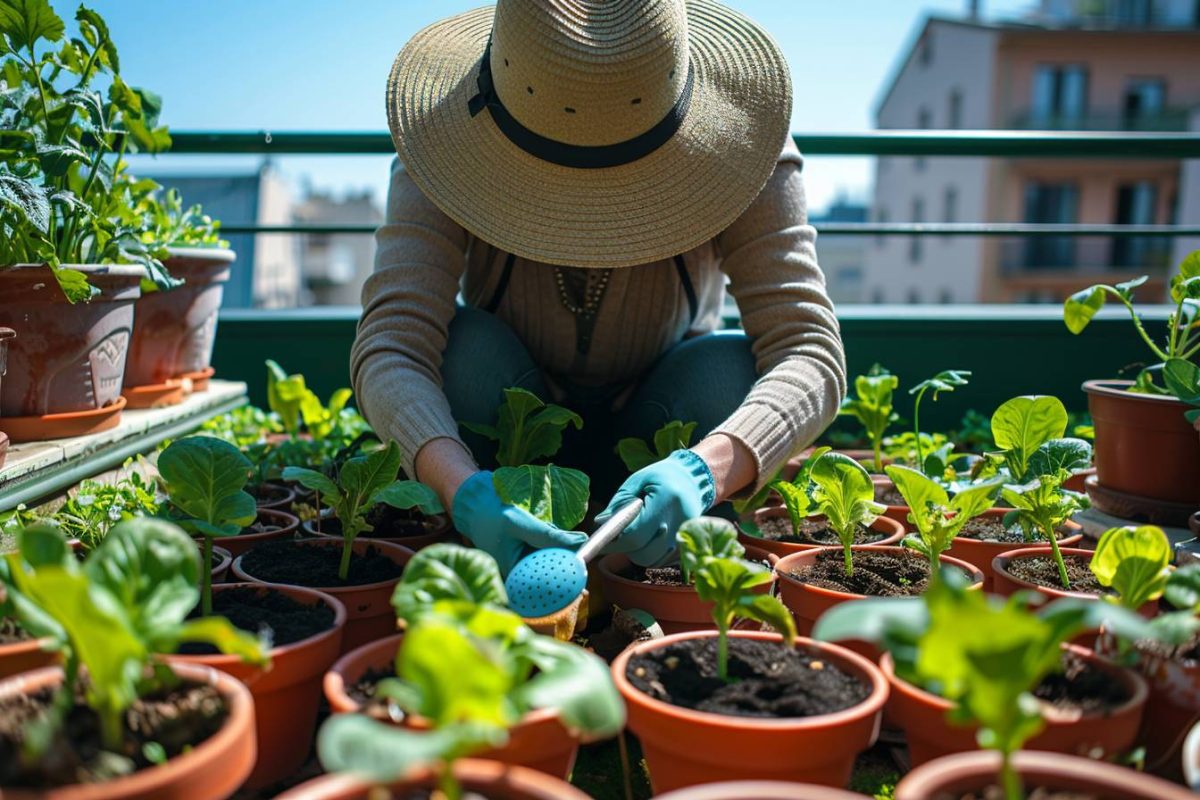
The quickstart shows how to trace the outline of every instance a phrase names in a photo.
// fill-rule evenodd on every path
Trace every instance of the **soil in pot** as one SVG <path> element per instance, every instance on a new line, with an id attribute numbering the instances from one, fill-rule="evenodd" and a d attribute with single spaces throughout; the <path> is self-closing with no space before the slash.
<path id="1" fill-rule="evenodd" d="M 1045 540 L 1028 541 L 1019 527 L 1005 528 L 1001 519 L 989 514 L 973 518 L 965 524 L 958 537 L 988 542 L 1007 543 L 1022 546 L 1035 546 L 1044 542 Z M 1072 531 L 1057 530 L 1056 539 L 1060 541 L 1075 535 Z"/>
<path id="2" fill-rule="evenodd" d="M 629 659 L 626 675 L 633 686 L 650 697 L 674 705 L 699 711 L 734 716 L 793 718 L 830 714 L 861 703 L 871 693 L 869 688 L 834 665 L 776 642 L 730 637 L 728 670 L 733 682 L 726 682 L 717 676 L 717 640 L 714 636 L 680 640 Z"/>
<path id="3" fill-rule="evenodd" d="M 34 637 L 22 628 L 16 620 L 10 617 L 0 616 L 0 645 L 13 644 L 32 640 Z"/>
<path id="4" fill-rule="evenodd" d="M 684 581 L 682 571 L 679 565 L 646 568 L 630 563 L 626 569 L 620 573 L 622 577 L 651 586 L 676 587 L 682 587 L 690 585 Z M 758 559 L 750 558 L 747 554 L 746 559 L 769 569 L 773 566 L 766 559 Z"/>
<path id="5" fill-rule="evenodd" d="M 317 588 L 330 587 L 358 586 L 398 579 L 403 571 L 403 567 L 378 551 L 376 547 L 368 546 L 362 554 L 352 553 L 347 580 L 342 580 L 338 575 L 340 548 L 295 547 L 291 541 L 266 542 L 251 549 L 241 556 L 243 570 L 258 579 L 267 582 L 305 586 Z"/>
<path id="6" fill-rule="evenodd" d="M 224 617 L 241 630 L 255 634 L 266 632 L 273 647 L 289 645 L 315 635 L 333 627 L 336 614 L 333 609 L 323 603 L 311 604 L 302 603 L 280 592 L 244 587 L 215 592 L 213 598 L 213 615 Z M 182 655 L 215 655 L 220 652 L 208 643 L 183 643 L 177 652 Z M 197 608 L 190 616 L 201 616 Z"/>
<path id="7" fill-rule="evenodd" d="M 1038 699 L 1061 710 L 1090 714 L 1104 715 L 1129 700 L 1131 696 L 1127 688 L 1107 673 L 1069 651 L 1064 651 L 1062 659 L 1063 672 L 1050 674 L 1040 682 L 1033 693 Z"/>
<path id="8" fill-rule="evenodd" d="M 118 760 L 101 749 L 98 717 L 85 703 L 80 692 L 64 724 L 51 743 L 49 750 L 34 764 L 23 763 L 20 757 L 28 725 L 48 715 L 55 693 L 50 686 L 27 694 L 19 694 L 0 700 L 0 784 L 8 790 L 19 787 L 39 789 L 83 783 L 98 783 L 156 765 L 145 756 L 146 745 L 159 744 L 169 759 L 195 747 L 217 732 L 229 714 L 225 701 L 215 686 L 183 682 L 174 688 L 145 696 L 135 701 L 125 715 L 123 749 Z"/>
<path id="9" fill-rule="evenodd" d="M 417 510 L 396 509 L 381 503 L 373 507 L 366 515 L 367 522 L 373 526 L 373 530 L 367 531 L 360 535 L 364 538 L 375 538 L 388 539 L 424 536 L 441 532 L 446 526 L 445 518 L 441 517 L 428 517 Z M 342 529 L 340 520 L 334 517 L 325 517 L 320 520 L 319 533 L 340 537 Z M 318 530 L 315 522 L 309 527 Z"/>
<path id="10" fill-rule="evenodd" d="M 259 508 L 282 508 L 295 499 L 295 494 L 288 487 L 269 483 L 263 483 L 246 489 L 255 498 L 256 504 Z"/>
<path id="11" fill-rule="evenodd" d="M 841 544 L 837 534 L 830 528 L 825 520 L 804 519 L 801 523 L 799 534 L 794 529 L 788 516 L 764 518 L 758 525 L 761 538 L 772 541 L 827 546 Z M 853 544 L 860 545 L 874 544 L 888 537 L 888 533 L 879 531 L 860 525 L 855 535 Z"/>
<path id="12" fill-rule="evenodd" d="M 923 558 L 897 556 L 887 553 L 856 551 L 852 556 L 854 571 L 852 577 L 845 574 L 844 556 L 841 550 L 827 550 L 817 555 L 814 563 L 788 572 L 788 576 L 800 582 L 827 589 L 852 594 L 882 597 L 914 596 L 922 594 L 929 583 L 929 563 Z"/>
<path id="13" fill-rule="evenodd" d="M 875 496 L 875 501 L 890 506 L 907 506 L 907 502 L 903 496 L 895 486 L 890 483 L 876 483 L 874 488 Z"/>
<path id="14" fill-rule="evenodd" d="M 586 639 L 576 638 L 576 643 L 594 652 L 609 663 L 624 649 L 634 643 L 650 640 L 654 635 L 637 616 L 623 609 L 615 609 L 608 624 L 600 628 L 596 633 L 588 635 Z"/>
<path id="15" fill-rule="evenodd" d="M 1090 557 L 1066 553 L 1062 555 L 1070 583 L 1069 590 L 1063 588 L 1056 562 L 1048 552 L 1045 556 L 1013 559 L 1006 566 L 1007 572 L 1017 578 L 1045 587 L 1065 591 L 1099 594 L 1110 592 L 1101 585 L 1090 570 Z"/>

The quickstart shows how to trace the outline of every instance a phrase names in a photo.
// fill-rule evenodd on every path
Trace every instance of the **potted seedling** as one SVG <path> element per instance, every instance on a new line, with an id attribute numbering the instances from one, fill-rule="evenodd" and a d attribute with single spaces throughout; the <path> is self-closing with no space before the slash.
<path id="1" fill-rule="evenodd" d="M 156 484 L 138 470 L 129 468 L 131 461 L 126 461 L 124 468 L 126 472 L 111 482 L 84 479 L 49 520 L 57 525 L 67 539 L 77 541 L 84 552 L 95 549 L 115 524 L 138 517 L 157 516 L 162 505 Z"/>
<path id="2" fill-rule="evenodd" d="M 199 565 L 194 544 L 182 530 L 163 520 L 139 519 L 118 524 L 82 564 L 53 527 L 32 527 L 21 532 L 18 551 L 5 556 L 2 577 L 6 603 L 26 628 L 52 639 L 63 654 L 63 666 L 25 673 L 0 683 L 0 716 L 10 723 L 0 733 L 0 779 L 7 792 L 64 793 L 97 798 L 151 796 L 227 797 L 242 783 L 254 764 L 253 706 L 247 689 L 233 678 L 215 670 L 170 665 L 156 654 L 173 652 L 182 642 L 207 642 L 254 663 L 265 659 L 259 641 L 218 618 L 184 619 L 196 604 Z"/>
<path id="3" fill-rule="evenodd" d="M 693 436 L 697 423 L 693 422 L 684 423 L 678 420 L 672 420 L 665 424 L 654 433 L 651 444 L 635 437 L 622 438 L 616 446 L 615 451 L 631 474 L 668 456 L 676 450 L 688 448 L 692 443 Z"/>
<path id="4" fill-rule="evenodd" d="M 838 414 L 853 417 L 863 426 L 866 437 L 871 446 L 871 463 L 873 473 L 882 473 L 885 465 L 882 453 L 883 438 L 890 424 L 900 420 L 893 407 L 893 394 L 899 383 L 898 377 L 890 373 L 879 364 L 874 364 L 866 375 L 857 376 L 855 380 L 855 397 L 845 397 Z"/>
<path id="5" fill-rule="evenodd" d="M 1021 747 L 1065 753 L 1121 754 L 1134 745 L 1146 698 L 1146 685 L 1137 675 L 1085 649 L 1065 643 L 1078 633 L 1102 623 L 1133 637 L 1152 634 L 1148 622 L 1123 608 L 1065 597 L 1031 612 L 1022 598 L 1005 599 L 968 589 L 956 575 L 948 574 L 919 598 L 871 599 L 842 604 L 823 617 L 814 633 L 820 640 L 868 639 L 887 651 L 880 663 L 892 687 L 888 714 L 904 728 L 913 764 L 919 765 L 943 755 L 983 747 L 1000 751 L 1002 758 L 999 783 L 1008 797 L 1019 796 L 1019 781 L 1010 761 Z"/>
<path id="6" fill-rule="evenodd" d="M 0 99 L 0 118 L 4 119 L 5 145 L 0 155 L 0 289 L 0 326 L 14 329 L 0 409 L 7 435 L 16 442 L 85 434 L 116 426 L 124 403 L 120 398 L 133 310 L 143 279 L 167 286 L 173 281 L 140 239 L 142 222 L 128 219 L 129 185 L 124 157 L 131 152 L 161 152 L 171 144 L 166 129 L 157 125 L 162 100 L 150 92 L 128 86 L 119 73 L 117 51 L 102 17 L 82 5 L 75 15 L 81 36 L 67 37 L 64 22 L 46 0 L 32 0 L 12 7 L 0 22 L 6 43 L 0 61 L 7 88 Z M 108 86 L 105 95 L 95 87 Z"/>
<path id="7" fill-rule="evenodd" d="M 855 538 L 864 527 L 878 521 L 882 507 L 874 501 L 874 488 L 870 477 L 857 462 L 836 453 L 829 453 L 819 457 L 812 467 L 810 477 L 813 487 L 810 495 L 792 492 L 784 497 L 808 497 L 810 504 L 803 512 L 822 515 L 836 534 L 840 546 L 805 550 L 784 557 L 775 566 L 780 596 L 795 616 L 799 630 L 806 635 L 824 612 L 836 604 L 862 596 L 900 596 L 921 593 L 931 580 L 930 562 L 912 550 L 890 545 L 856 545 Z M 978 576 L 978 570 L 940 554 L 938 561 L 951 564 L 972 577 Z"/>
<path id="8" fill-rule="evenodd" d="M 1200 351 L 1200 327 L 1196 323 L 1200 283 L 1200 250 L 1187 256 L 1170 282 L 1172 310 L 1166 322 L 1165 337 L 1155 340 L 1134 308 L 1134 290 L 1148 279 L 1144 277 L 1117 285 L 1097 284 L 1073 294 L 1064 304 L 1064 320 L 1071 333 L 1080 334 L 1109 298 L 1119 301 L 1129 312 L 1135 331 L 1150 351 L 1153 360 L 1133 381 L 1091 380 L 1083 385 L 1095 427 L 1096 481 L 1104 502 L 1133 502 L 1146 513 L 1173 514 L 1177 504 L 1184 519 L 1200 504 L 1200 440 L 1184 416 L 1188 405 L 1172 394 L 1175 389 L 1158 374 L 1164 362 L 1177 359 L 1194 364 Z"/>
<path id="9" fill-rule="evenodd" d="M 881 675 L 871 662 L 843 649 L 796 638 L 791 616 L 778 600 L 755 590 L 770 580 L 768 570 L 742 559 L 704 555 L 697 551 L 688 555 L 689 569 L 700 597 L 712 603 L 712 619 L 718 631 L 680 633 L 630 646 L 613 661 L 612 675 L 629 709 L 629 727 L 640 739 L 655 794 L 699 783 L 756 778 L 842 786 L 848 781 L 855 756 L 874 741 L 886 692 Z M 730 624 L 739 617 L 765 623 L 780 633 L 729 631 Z"/>
<path id="10" fill-rule="evenodd" d="M 684 522 L 675 537 L 679 543 L 680 564 L 641 569 L 622 554 L 609 554 L 599 560 L 598 570 L 604 598 L 620 609 L 639 609 L 649 614 L 666 634 L 698 630 L 711 630 L 713 626 L 710 604 L 699 596 L 694 583 L 694 565 L 701 555 L 731 558 L 744 558 L 769 568 L 778 557 L 764 550 L 745 546 L 739 541 L 736 528 L 728 521 L 713 517 L 702 517 Z M 757 587 L 760 592 L 769 593 L 773 583 L 771 579 Z"/>

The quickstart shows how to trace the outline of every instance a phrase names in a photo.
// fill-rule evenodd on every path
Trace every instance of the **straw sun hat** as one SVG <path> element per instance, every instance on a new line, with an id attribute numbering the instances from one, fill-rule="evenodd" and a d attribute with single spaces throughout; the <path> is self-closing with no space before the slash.
<path id="1" fill-rule="evenodd" d="M 386 90 L 389 123 L 397 151 L 414 183 L 443 211 L 470 232 L 501 249 L 532 260 L 567 266 L 616 267 L 652 262 L 689 250 L 723 231 L 752 202 L 770 176 L 788 134 L 791 100 L 789 69 L 775 41 L 752 20 L 711 0 L 499 0 L 496 6 L 476 9 L 435 23 L 416 34 L 396 58 Z"/>

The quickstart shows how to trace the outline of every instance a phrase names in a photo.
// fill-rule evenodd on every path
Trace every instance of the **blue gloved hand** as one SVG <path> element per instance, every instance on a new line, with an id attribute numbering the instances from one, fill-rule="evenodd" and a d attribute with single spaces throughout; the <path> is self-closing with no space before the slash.
<path id="1" fill-rule="evenodd" d="M 605 552 L 625 553 L 636 564 L 644 567 L 660 565 L 669 561 L 676 551 L 675 534 L 682 523 L 705 513 L 715 503 L 715 482 L 709 467 L 699 455 L 690 450 L 677 450 L 667 457 L 636 472 L 626 480 L 616 493 L 606 509 L 595 520 L 602 523 L 618 509 L 639 496 L 644 500 L 644 508 L 620 536 L 605 548 Z"/>
<path id="2" fill-rule="evenodd" d="M 492 471 L 481 471 L 469 478 L 459 487 L 453 499 L 451 513 L 456 529 L 472 542 L 474 546 L 487 552 L 495 558 L 503 575 L 507 575 L 520 558 L 537 548 L 556 547 L 574 550 L 587 540 L 586 535 L 580 532 L 566 531 L 536 518 L 523 509 L 503 502 L 494 488 Z"/>

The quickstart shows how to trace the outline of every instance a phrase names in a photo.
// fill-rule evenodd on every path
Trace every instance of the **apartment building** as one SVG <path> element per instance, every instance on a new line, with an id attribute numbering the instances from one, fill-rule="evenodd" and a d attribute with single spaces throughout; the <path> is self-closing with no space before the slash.
<path id="1" fill-rule="evenodd" d="M 929 17 L 922 23 L 885 88 L 875 113 L 879 129 L 964 129 L 1182 131 L 1200 120 L 1192 111 L 1200 106 L 1200 3 L 1196 0 L 1044 0 L 1036 11 L 1018 21 L 984 21 L 973 2 L 963 18 Z M 1168 159 L 1104 160 L 889 157 L 877 161 L 872 217 L 876 222 L 998 222 L 1159 224 L 1200 221 L 1180 216 L 1200 214 L 1196 202 L 1182 202 L 1191 195 L 1181 161 Z M 1122 280 L 1142 274 L 1153 276 L 1143 294 L 1161 293 L 1173 253 L 1168 239 L 1095 237 L 892 237 L 877 237 L 866 255 L 862 295 L 869 302 L 914 303 L 989 302 L 1056 302 L 1091 279 Z"/>

